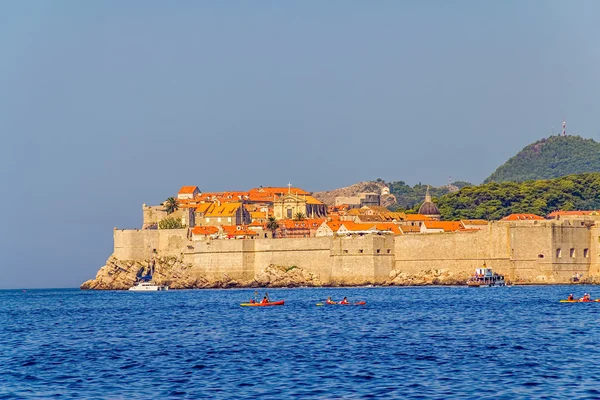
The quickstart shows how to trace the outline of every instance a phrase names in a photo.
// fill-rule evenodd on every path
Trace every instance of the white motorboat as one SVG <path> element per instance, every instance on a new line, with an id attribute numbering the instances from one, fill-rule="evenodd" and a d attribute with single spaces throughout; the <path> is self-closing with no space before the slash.
<path id="1" fill-rule="evenodd" d="M 151 291 L 165 291 L 169 289 L 169 287 L 165 285 L 158 285 L 152 282 L 137 282 L 135 285 L 129 288 L 130 291 L 144 291 L 142 292 Z"/>
<path id="2" fill-rule="evenodd" d="M 482 268 L 478 268 L 473 276 L 466 282 L 469 287 L 491 287 L 506 286 L 505 280 L 504 276 L 492 272 L 492 269 L 487 267 L 485 263 L 484 263 Z"/>

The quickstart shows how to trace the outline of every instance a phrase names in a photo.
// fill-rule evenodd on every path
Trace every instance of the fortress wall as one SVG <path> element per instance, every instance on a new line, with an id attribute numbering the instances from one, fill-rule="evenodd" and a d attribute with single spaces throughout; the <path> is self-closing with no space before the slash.
<path id="1" fill-rule="evenodd" d="M 581 226 L 580 222 L 523 221 L 519 222 L 495 222 L 478 232 L 421 234 L 395 236 L 329 237 L 286 239 L 220 240 L 192 241 L 187 239 L 187 230 L 114 230 L 114 256 L 122 260 L 146 261 L 157 255 L 183 256 L 184 262 L 192 264 L 196 275 L 219 279 L 225 274 L 235 280 L 251 280 L 270 264 L 299 267 L 315 274 L 323 284 L 332 282 L 354 284 L 384 282 L 392 269 L 412 274 L 433 269 L 447 269 L 455 274 L 472 274 L 484 261 L 497 272 L 506 275 L 516 282 L 566 282 L 576 273 L 600 276 L 600 227 Z M 583 249 L 589 249 L 586 255 Z M 557 252 L 560 247 L 560 257 Z"/>
<path id="2" fill-rule="evenodd" d="M 193 253 L 186 256 L 192 260 L 193 270 L 198 278 L 205 276 L 211 279 L 219 279 L 225 274 L 233 279 L 240 280 L 252 280 L 254 277 L 254 269 L 255 245 L 254 240 L 206 240 L 194 242 L 194 246 Z"/>
<path id="3" fill-rule="evenodd" d="M 512 261 L 514 265 L 515 281 L 559 283 L 568 283 L 574 274 L 588 275 L 590 267 L 590 230 L 580 222 L 566 221 L 560 223 L 548 221 L 537 221 L 526 223 L 510 223 Z M 589 249 L 586 255 L 584 249 Z"/>
<path id="4" fill-rule="evenodd" d="M 114 242 L 114 251 L 113 255 L 117 258 L 123 260 L 146 261 L 152 259 L 154 250 L 161 255 L 176 256 L 180 256 L 186 247 L 187 242 L 187 229 L 153 230 L 155 229 L 143 230 L 123 230 L 115 229 L 113 234 Z"/>
<path id="5" fill-rule="evenodd" d="M 485 262 L 497 272 L 506 274 L 510 272 L 509 254 L 506 249 L 507 237 L 507 227 L 497 224 L 490 224 L 487 228 L 476 232 L 417 234 L 396 236 L 395 245 L 395 269 L 410 274 L 416 274 L 421 271 L 433 269 L 448 269 L 455 273 L 466 273 L 470 275 Z"/>
<path id="6" fill-rule="evenodd" d="M 590 251 L 589 255 L 590 263 L 589 275 L 596 276 L 600 276 L 600 227 L 590 227 Z"/>
<path id="7" fill-rule="evenodd" d="M 376 284 L 383 283 L 389 276 L 390 271 L 394 268 L 394 236 L 389 235 L 379 236 L 374 236 L 370 235 L 359 237 L 342 237 L 333 239 L 332 254 L 332 271 L 331 278 L 332 282 L 355 284 Z"/>
<path id="8" fill-rule="evenodd" d="M 538 221 L 527 221 L 523 222 L 509 223 L 510 239 L 510 246 L 511 262 L 513 267 L 511 277 L 514 282 L 544 282 L 551 279 L 553 266 L 552 243 L 552 227 L 545 224 L 538 223 Z"/>
<path id="9" fill-rule="evenodd" d="M 113 233 L 114 243 L 114 249 L 113 256 L 121 260 L 127 260 L 142 261 L 150 259 L 152 254 L 152 250 L 158 247 L 159 237 L 158 230 L 123 230 L 115 229 Z"/>
<path id="10" fill-rule="evenodd" d="M 564 221 L 563 224 L 552 226 L 552 236 L 553 240 L 552 244 L 554 260 L 552 273 L 553 277 L 552 282 L 569 282 L 574 275 L 577 274 L 587 277 L 590 269 L 590 254 L 591 240 L 590 229 L 586 227 L 584 221 Z M 560 257 L 558 255 L 560 248 Z"/>
<path id="11" fill-rule="evenodd" d="M 255 239 L 254 269 L 255 273 L 259 273 L 270 264 L 289 267 L 294 266 L 304 269 L 316 275 L 321 282 L 328 282 L 331 277 L 332 266 L 331 257 L 332 237 L 320 237 L 316 238 L 297 238 L 275 239 Z"/>

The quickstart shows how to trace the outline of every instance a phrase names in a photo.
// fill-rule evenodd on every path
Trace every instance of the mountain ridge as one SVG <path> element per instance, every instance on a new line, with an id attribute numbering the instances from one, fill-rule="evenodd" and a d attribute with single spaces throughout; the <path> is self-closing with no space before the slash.
<path id="1" fill-rule="evenodd" d="M 551 136 L 537 141 L 526 146 L 494 171 L 483 183 L 512 181 L 519 182 L 530 180 L 539 180 L 557 178 L 575 174 L 594 172 L 600 172 L 600 144 L 592 139 L 586 139 L 580 136 Z"/>

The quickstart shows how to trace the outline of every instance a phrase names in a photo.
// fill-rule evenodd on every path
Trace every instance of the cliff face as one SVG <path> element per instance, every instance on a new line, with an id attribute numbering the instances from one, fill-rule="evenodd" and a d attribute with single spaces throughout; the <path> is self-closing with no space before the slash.
<path id="1" fill-rule="evenodd" d="M 153 282 L 162 285 L 168 285 L 170 289 L 234 288 L 277 287 L 291 287 L 350 286 L 341 282 L 331 282 L 324 284 L 314 274 L 295 266 L 290 267 L 270 265 L 256 275 L 255 279 L 247 281 L 234 280 L 226 274 L 216 279 L 199 278 L 194 276 L 191 271 L 191 266 L 174 257 L 160 257 L 155 260 Z M 128 290 L 136 281 L 137 277 L 147 274 L 151 267 L 146 263 L 119 260 L 114 257 L 110 257 L 105 265 L 99 270 L 95 279 L 89 280 L 81 285 L 81 289 L 86 290 L 92 289 L 99 290 Z M 392 270 L 387 280 L 382 284 L 386 286 L 454 285 L 466 284 L 468 274 L 456 274 L 446 269 L 439 270 L 433 269 L 411 275 L 397 270 Z M 361 284 L 370 284 L 365 282 Z"/>
<path id="2" fill-rule="evenodd" d="M 253 280 L 241 281 L 233 279 L 226 274 L 219 277 L 211 279 L 201 276 L 199 277 L 193 274 L 191 265 L 187 265 L 175 257 L 160 257 L 155 260 L 153 282 L 162 285 L 168 285 L 170 289 L 219 288 L 250 287 L 286 287 L 309 286 L 319 286 L 323 285 L 315 275 L 301 268 L 270 265 L 256 275 Z M 101 290 L 126 290 L 133 286 L 138 276 L 146 275 L 150 269 L 148 263 L 124 260 L 119 260 L 114 257 L 110 257 L 105 265 L 99 270 L 95 279 L 89 280 L 82 284 L 80 288 L 86 290 L 90 289 Z"/>

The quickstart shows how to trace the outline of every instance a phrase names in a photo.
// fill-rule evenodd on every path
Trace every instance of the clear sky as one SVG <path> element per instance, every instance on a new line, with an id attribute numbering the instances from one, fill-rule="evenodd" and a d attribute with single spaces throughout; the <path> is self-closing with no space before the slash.
<path id="1" fill-rule="evenodd" d="M 4 215 L 0 240 L 0 288 L 73 287 L 92 277 L 112 252 L 112 227 L 133 228 L 141 226 L 141 203 L 157 204 L 185 185 L 198 185 L 202 191 L 243 190 L 258 186 L 285 186 L 288 182 L 311 191 L 331 189 L 370 179 L 443 185 L 449 178 L 479 183 L 526 144 L 560 131 L 561 119 L 567 117 L 569 132 L 600 140 L 600 23 L 600 2 L 594 1 L 271 1 L 41 1 L 0 0 L 0 172 Z"/>

